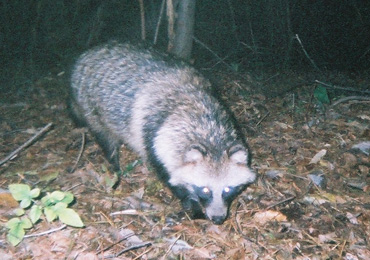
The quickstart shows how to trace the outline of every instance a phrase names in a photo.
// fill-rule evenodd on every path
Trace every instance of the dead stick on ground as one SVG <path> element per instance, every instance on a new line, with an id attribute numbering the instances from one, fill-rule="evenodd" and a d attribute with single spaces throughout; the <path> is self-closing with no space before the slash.
<path id="1" fill-rule="evenodd" d="M 180 238 L 181 237 L 181 233 L 174 241 L 168 249 L 165 254 L 161 259 L 164 260 L 168 257 L 167 256 L 172 249 L 173 247 L 177 242 Z"/>
<path id="2" fill-rule="evenodd" d="M 25 235 L 24 238 L 36 237 L 46 235 L 54 232 L 59 231 L 65 228 L 68 225 L 63 225 L 59 227 L 54 229 L 51 229 L 47 231 L 35 234 Z"/>
<path id="3" fill-rule="evenodd" d="M 348 91 L 357 92 L 361 93 L 370 94 L 370 91 L 366 90 L 360 90 L 352 88 L 345 87 L 341 87 L 333 85 L 317 80 L 315 80 L 315 82 L 330 88 L 343 90 Z"/>
<path id="4" fill-rule="evenodd" d="M 270 114 L 269 110 L 258 122 L 256 125 L 257 126 Z"/>
<path id="5" fill-rule="evenodd" d="M 295 199 L 296 197 L 297 196 L 293 196 L 291 197 L 290 197 L 286 199 L 273 204 L 267 207 L 266 210 L 268 210 L 281 204 L 283 204 L 291 201 Z"/>
<path id="6" fill-rule="evenodd" d="M 115 258 L 129 251 L 138 249 L 144 247 L 151 246 L 152 244 L 152 242 L 145 242 L 143 243 L 139 243 L 141 244 L 134 245 L 130 247 L 126 248 L 123 250 L 119 252 L 118 253 L 111 256 L 104 257 L 104 259 Z"/>
<path id="7" fill-rule="evenodd" d="M 85 132 L 83 132 L 81 133 L 82 137 L 82 140 L 80 150 L 76 161 L 71 171 L 72 174 L 76 169 L 81 158 L 85 147 Z"/>
<path id="8" fill-rule="evenodd" d="M 97 255 L 110 249 L 116 245 L 122 242 L 135 235 L 134 233 L 131 233 L 127 235 L 122 238 L 116 242 L 101 250 L 96 253 Z"/>
<path id="9" fill-rule="evenodd" d="M 33 136 L 26 142 L 8 155 L 7 157 L 0 161 L 0 166 L 6 162 L 14 158 L 19 152 L 27 147 L 35 141 L 36 139 L 49 130 L 52 125 L 52 123 L 49 123 Z"/>
<path id="10" fill-rule="evenodd" d="M 135 260 L 141 258 L 142 256 L 146 254 L 150 251 L 154 249 L 153 248 L 154 247 L 149 248 L 142 253 L 137 256 L 132 260 Z"/>
<path id="11" fill-rule="evenodd" d="M 348 96 L 350 97 L 345 97 L 338 100 L 334 102 L 331 106 L 332 107 L 333 107 L 341 103 L 351 100 L 368 101 L 370 101 L 370 97 L 356 96 Z"/>

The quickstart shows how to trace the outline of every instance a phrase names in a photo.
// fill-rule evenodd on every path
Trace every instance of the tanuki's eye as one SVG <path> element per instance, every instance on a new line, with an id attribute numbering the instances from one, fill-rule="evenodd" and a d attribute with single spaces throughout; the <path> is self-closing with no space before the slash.
<path id="1" fill-rule="evenodd" d="M 229 193 L 231 189 L 229 187 L 225 187 L 224 190 L 225 193 Z"/>
<path id="2" fill-rule="evenodd" d="M 194 190 L 195 193 L 199 198 L 200 199 L 204 201 L 206 201 L 212 198 L 212 191 L 209 187 L 205 186 L 201 187 L 196 187 L 195 185 Z"/>
<path id="3" fill-rule="evenodd" d="M 207 187 L 203 187 L 202 192 L 205 194 L 209 194 L 210 193 L 210 189 Z"/>

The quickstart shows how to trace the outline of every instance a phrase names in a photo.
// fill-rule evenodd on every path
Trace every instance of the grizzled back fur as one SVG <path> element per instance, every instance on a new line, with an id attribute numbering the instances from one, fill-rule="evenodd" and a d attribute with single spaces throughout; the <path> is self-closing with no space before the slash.
<path id="1" fill-rule="evenodd" d="M 151 163 L 159 176 L 182 202 L 185 209 L 193 212 L 194 217 L 207 217 L 217 224 L 223 223 L 228 214 L 229 206 L 234 198 L 256 179 L 256 174 L 249 168 L 250 154 L 248 148 L 229 113 L 210 92 L 210 82 L 189 66 L 153 51 L 145 50 L 126 44 L 110 43 L 91 50 L 82 55 L 76 63 L 72 76 L 72 108 L 76 117 L 87 124 L 103 148 L 108 158 L 117 169 L 119 169 L 118 149 L 122 143 L 127 144 L 142 157 Z"/>

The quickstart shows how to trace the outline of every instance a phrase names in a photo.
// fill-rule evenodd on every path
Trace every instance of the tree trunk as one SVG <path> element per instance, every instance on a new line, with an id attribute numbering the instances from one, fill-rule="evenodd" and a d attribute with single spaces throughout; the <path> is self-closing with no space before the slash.
<path id="1" fill-rule="evenodd" d="M 186 60 L 190 59 L 191 55 L 192 48 L 193 42 L 194 20 L 195 16 L 195 8 L 196 0 L 181 0 L 178 4 L 178 16 L 176 21 L 175 30 L 175 35 L 173 43 L 169 45 L 169 52 L 181 58 Z"/>

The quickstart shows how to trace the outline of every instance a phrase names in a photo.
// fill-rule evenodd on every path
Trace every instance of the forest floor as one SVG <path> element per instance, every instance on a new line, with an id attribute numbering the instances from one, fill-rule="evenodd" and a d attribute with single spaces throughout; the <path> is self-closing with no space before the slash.
<path id="1" fill-rule="evenodd" d="M 206 220 L 191 220 L 182 211 L 179 201 L 159 182 L 150 168 L 126 148 L 122 146 L 121 161 L 125 176 L 117 183 L 99 147 L 90 133 L 76 127 L 68 115 L 66 101 L 68 85 L 67 75 L 58 71 L 48 76 L 39 78 L 31 82 L 26 80 L 10 81 L 1 92 L 0 103 L 0 161 L 17 149 L 49 123 L 53 124 L 49 130 L 0 166 L 0 254 L 2 260 L 13 259 L 348 259 L 370 259 L 370 128 L 370 109 L 369 94 L 370 74 L 350 75 L 332 72 L 319 76 L 321 80 L 338 86 L 354 88 L 365 92 L 328 88 L 330 104 L 320 104 L 314 92 L 318 84 L 314 77 L 296 73 L 280 74 L 262 79 L 252 75 L 220 75 L 222 91 L 226 101 L 231 107 L 244 130 L 253 153 L 252 167 L 259 175 L 258 181 L 234 201 L 230 211 L 230 217 L 224 224 L 217 226 Z M 44 217 L 25 232 L 27 236 L 15 247 L 7 241 L 8 229 L 5 224 L 15 216 L 14 210 L 20 206 L 10 195 L 8 185 L 21 183 L 42 189 L 42 195 L 58 190 L 71 192 L 76 199 L 69 207 L 77 212 L 84 223 L 84 228 L 66 226 L 58 220 L 49 223 Z M 350 99 L 340 99 L 350 96 L 357 96 Z"/>

